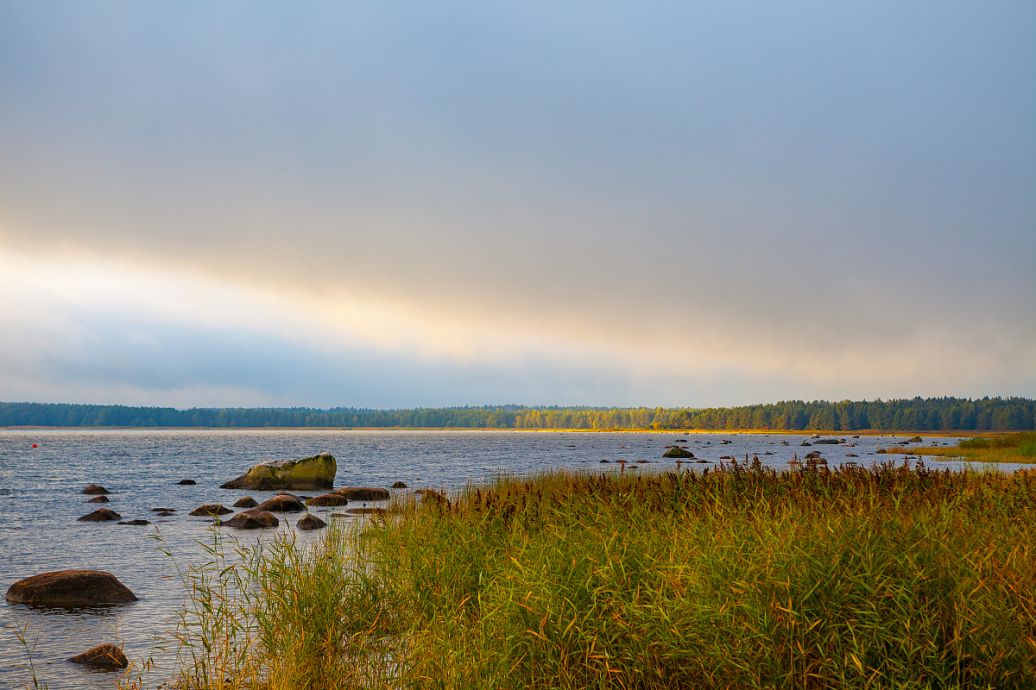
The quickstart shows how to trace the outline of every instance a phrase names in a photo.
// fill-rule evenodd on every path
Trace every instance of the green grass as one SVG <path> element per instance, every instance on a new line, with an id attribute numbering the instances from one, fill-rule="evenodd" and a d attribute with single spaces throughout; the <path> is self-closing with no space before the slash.
<path id="1" fill-rule="evenodd" d="M 989 473 L 954 473 L 890 466 L 829 471 L 824 468 L 778 473 L 758 465 L 709 472 L 607 475 L 552 472 L 530 479 L 501 479 L 490 487 L 472 488 L 450 502 L 399 502 L 397 515 L 368 524 L 362 532 L 333 528 L 319 545 L 303 549 L 287 538 L 245 553 L 239 565 L 226 565 L 215 555 L 180 629 L 185 650 L 178 687 L 291 689 L 306 688 L 1007 688 L 1036 686 L 1036 550 L 1031 530 L 1036 518 L 1036 476 Z"/>

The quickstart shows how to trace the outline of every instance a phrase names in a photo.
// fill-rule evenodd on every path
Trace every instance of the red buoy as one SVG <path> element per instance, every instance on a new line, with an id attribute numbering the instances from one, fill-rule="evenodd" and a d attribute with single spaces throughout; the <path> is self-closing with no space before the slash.
<path id="1" fill-rule="evenodd" d="M 38 445 L 35 443 L 34 443 L 30 446 L 34 449 L 38 448 Z"/>

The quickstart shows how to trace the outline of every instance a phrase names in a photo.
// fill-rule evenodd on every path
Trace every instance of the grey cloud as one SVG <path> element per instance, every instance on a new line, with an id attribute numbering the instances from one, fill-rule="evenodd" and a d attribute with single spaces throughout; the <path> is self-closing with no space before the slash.
<path id="1" fill-rule="evenodd" d="M 668 337 L 742 347 L 748 357 L 825 360 L 871 347 L 877 363 L 895 357 L 895 343 L 916 343 L 903 358 L 920 361 L 925 347 L 941 350 L 903 393 L 970 390 L 981 376 L 1033 388 L 1036 276 L 1036 84 L 1030 55 L 1036 42 L 1036 11 L 1030 3 L 878 3 L 851 6 L 659 3 L 650 7 L 593 3 L 424 4 L 352 6 L 324 3 L 293 7 L 272 3 L 175 4 L 7 2 L 0 11 L 0 138 L 0 244 L 44 258 L 51 252 L 114 256 L 266 286 L 281 285 L 405 302 L 461 322 L 491 314 L 507 327 L 649 343 Z M 509 373 L 502 364 L 488 376 L 506 400 L 537 380 L 540 399 L 573 394 L 630 399 L 643 395 L 635 374 L 580 372 L 568 393 L 552 384 L 558 376 Z M 746 368 L 723 374 L 756 398 L 799 387 L 835 397 L 840 383 L 814 384 Z M 441 397 L 476 395 L 459 376 L 436 387 Z M 986 348 L 964 371 L 954 367 L 952 352 Z M 189 378 L 170 355 L 162 387 Z M 237 352 L 234 340 L 213 336 L 213 350 Z M 884 394 L 857 382 L 844 395 Z M 367 360 L 353 352 L 321 365 Z M 969 331 L 997 334 L 971 344 Z M 700 396 L 724 394 L 703 381 Z"/>

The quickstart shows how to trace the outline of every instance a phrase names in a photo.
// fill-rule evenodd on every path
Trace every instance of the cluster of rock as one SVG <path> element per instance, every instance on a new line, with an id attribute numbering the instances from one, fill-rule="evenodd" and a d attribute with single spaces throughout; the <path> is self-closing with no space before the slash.
<path id="1" fill-rule="evenodd" d="M 333 489 L 338 464 L 330 453 L 321 453 L 305 459 L 267 462 L 254 466 L 241 476 L 224 484 L 222 488 L 237 488 L 259 490 L 290 490 L 323 489 L 327 492 L 310 498 L 283 492 L 260 502 L 250 496 L 239 497 L 232 505 L 242 510 L 228 519 L 222 519 L 235 511 L 219 503 L 205 503 L 189 511 L 190 516 L 213 518 L 222 526 L 240 529 L 278 528 L 280 521 L 274 513 L 304 513 L 295 524 L 298 530 L 313 530 L 327 527 L 326 521 L 308 511 L 308 507 L 340 507 L 352 502 L 384 501 L 390 497 L 389 489 L 350 486 Z M 62 570 L 35 575 L 15 582 L 6 592 L 5 599 L 12 604 L 56 608 L 112 606 L 137 601 L 137 596 L 110 573 L 98 570 Z M 102 670 L 125 669 L 129 664 L 121 648 L 105 642 L 73 657 L 68 660 Z M 100 507 L 76 520 L 83 522 L 116 522 L 123 525 L 149 525 L 151 521 L 143 519 L 122 520 L 123 516 L 108 507 Z M 111 491 L 99 484 L 90 483 L 82 490 L 91 504 L 109 504 Z M 346 510 L 349 515 L 385 514 L 385 508 L 363 506 Z M 446 501 L 445 496 L 433 490 L 417 491 L 423 500 Z M 155 516 L 168 517 L 176 515 L 176 508 L 156 507 L 150 509 Z M 198 484 L 193 478 L 176 481 L 179 486 L 192 486 Z M 397 481 L 392 485 L 392 489 L 406 489 L 406 483 Z"/>
<path id="2" fill-rule="evenodd" d="M 48 608 L 69 608 L 113 606 L 139 600 L 133 592 L 109 572 L 94 570 L 64 570 L 44 573 L 19 580 L 8 588 L 5 598 L 9 603 Z M 122 650 L 115 645 L 106 643 L 94 647 L 69 659 L 73 663 L 83 664 L 101 670 L 115 670 L 127 668 L 128 662 Z"/>

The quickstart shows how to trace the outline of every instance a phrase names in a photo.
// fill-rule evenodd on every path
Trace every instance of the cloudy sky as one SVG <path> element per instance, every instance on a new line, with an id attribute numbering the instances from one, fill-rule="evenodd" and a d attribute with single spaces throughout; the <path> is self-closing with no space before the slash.
<path id="1" fill-rule="evenodd" d="M 922 395 L 1036 394 L 1036 3 L 1025 1 L 610 3 L 606 2 L 178 3 L 6 1 L 0 4 L 0 399 L 190 405 L 432 405 L 506 403 L 710 405 L 806 398 L 842 399 Z"/>

